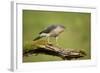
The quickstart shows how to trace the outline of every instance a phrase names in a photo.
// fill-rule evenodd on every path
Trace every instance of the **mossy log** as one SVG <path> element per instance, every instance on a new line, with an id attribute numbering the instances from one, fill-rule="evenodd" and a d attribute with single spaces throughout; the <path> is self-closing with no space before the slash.
<path id="1" fill-rule="evenodd" d="M 27 56 L 33 54 L 37 54 L 35 55 L 40 54 L 46 54 L 59 57 L 63 59 L 64 60 L 69 60 L 76 59 L 86 56 L 86 53 L 82 50 L 78 50 L 67 48 L 62 48 L 56 45 L 50 43 L 46 43 L 48 42 L 43 40 L 39 40 L 37 41 L 33 41 L 31 45 L 30 46 L 29 48 L 28 46 L 28 50 L 25 46 L 23 52 L 23 56 Z"/>

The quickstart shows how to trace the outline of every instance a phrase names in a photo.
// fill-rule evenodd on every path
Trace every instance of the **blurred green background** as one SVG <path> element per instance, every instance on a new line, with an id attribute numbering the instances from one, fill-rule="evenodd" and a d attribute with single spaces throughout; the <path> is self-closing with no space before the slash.
<path id="1" fill-rule="evenodd" d="M 44 11 L 28 10 L 23 10 L 23 48 L 26 44 L 30 44 L 31 43 L 33 39 L 37 37 L 39 32 L 43 30 L 43 29 L 49 25 L 56 24 L 61 24 L 65 26 L 66 28 L 64 32 L 59 36 L 58 42 L 61 47 L 67 48 L 80 49 L 78 50 L 82 49 L 86 51 L 87 54 L 88 55 L 81 59 L 89 59 L 91 58 L 91 54 L 90 50 L 91 52 L 90 41 L 91 43 L 90 38 L 91 33 L 90 30 L 91 25 L 90 27 L 91 18 L 91 14 L 90 13 L 86 13 L 72 12 L 64 12 L 48 11 Z M 23 57 L 23 62 L 33 62 L 50 61 L 55 61 L 62 60 L 61 58 L 54 56 L 47 55 L 41 54 L 40 54 L 36 56 L 33 54 L 34 55 L 30 56 Z M 51 38 L 51 40 L 54 44 L 55 43 L 54 38 Z"/>

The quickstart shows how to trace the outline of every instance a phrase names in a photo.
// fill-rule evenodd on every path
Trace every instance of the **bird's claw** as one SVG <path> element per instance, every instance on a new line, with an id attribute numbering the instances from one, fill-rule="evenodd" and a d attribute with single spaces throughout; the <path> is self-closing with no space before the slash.
<path id="1" fill-rule="evenodd" d="M 49 42 L 47 43 L 50 45 L 53 43 Z"/>

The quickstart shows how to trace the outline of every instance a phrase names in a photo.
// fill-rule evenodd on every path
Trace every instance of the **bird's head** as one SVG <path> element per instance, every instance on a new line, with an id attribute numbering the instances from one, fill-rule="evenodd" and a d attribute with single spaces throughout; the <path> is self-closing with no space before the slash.
<path id="1" fill-rule="evenodd" d="M 60 33 L 64 31 L 65 27 L 66 26 L 60 25 L 58 25 L 58 30 L 56 30 Z"/>
<path id="2" fill-rule="evenodd" d="M 61 27 L 63 29 L 65 29 L 65 26 L 61 25 L 58 26 Z"/>

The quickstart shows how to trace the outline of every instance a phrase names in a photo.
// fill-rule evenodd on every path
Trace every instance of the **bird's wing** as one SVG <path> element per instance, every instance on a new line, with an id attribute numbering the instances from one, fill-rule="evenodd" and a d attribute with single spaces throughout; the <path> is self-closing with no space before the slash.
<path id="1" fill-rule="evenodd" d="M 46 28 L 42 31 L 38 34 L 44 33 L 48 33 L 55 29 L 56 27 L 56 25 L 50 25 L 50 26 Z"/>

